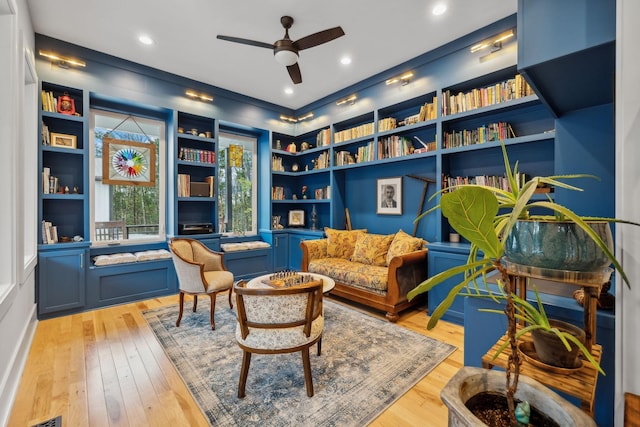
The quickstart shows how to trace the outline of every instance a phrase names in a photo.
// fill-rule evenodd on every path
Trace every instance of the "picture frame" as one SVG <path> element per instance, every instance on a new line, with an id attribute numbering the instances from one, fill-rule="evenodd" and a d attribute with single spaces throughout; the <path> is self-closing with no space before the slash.
<path id="1" fill-rule="evenodd" d="M 103 138 L 102 161 L 102 183 L 111 185 L 155 186 L 156 168 L 155 152 L 156 146 L 152 143 L 145 143 L 109 138 Z"/>
<path id="2" fill-rule="evenodd" d="M 290 210 L 288 216 L 288 226 L 291 227 L 304 227 L 305 225 L 305 211 L 303 210 Z"/>
<path id="3" fill-rule="evenodd" d="M 51 146 L 54 147 L 73 149 L 77 149 L 77 139 L 76 135 L 71 135 L 51 132 L 50 136 Z"/>
<path id="4" fill-rule="evenodd" d="M 402 215 L 402 177 L 391 177 L 385 178 L 377 179 L 376 186 L 376 192 L 377 196 L 376 201 L 376 213 L 384 215 Z"/>

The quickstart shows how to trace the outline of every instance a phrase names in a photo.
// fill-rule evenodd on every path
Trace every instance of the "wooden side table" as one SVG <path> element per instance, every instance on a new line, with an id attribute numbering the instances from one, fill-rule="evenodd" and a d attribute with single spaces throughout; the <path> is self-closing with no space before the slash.
<path id="1" fill-rule="evenodd" d="M 585 345 L 599 365 L 602 355 L 602 347 L 596 343 L 596 320 L 597 300 L 603 285 L 610 279 L 613 270 L 609 268 L 596 272 L 587 273 L 546 269 L 521 265 L 503 261 L 510 276 L 510 285 L 522 299 L 526 299 L 527 286 L 529 281 L 536 278 L 556 281 L 582 287 L 585 297 L 583 306 L 584 312 L 584 328 L 586 336 Z M 582 366 L 574 370 L 554 370 L 541 368 L 528 362 L 521 357 L 521 373 L 557 390 L 580 399 L 582 409 L 593 417 L 596 385 L 599 373 L 589 361 L 582 361 Z M 482 358 L 482 367 L 489 369 L 495 366 L 505 368 L 512 349 L 508 345 L 497 358 L 492 359 L 496 352 L 508 339 L 505 334 L 498 341 Z M 520 339 L 521 345 L 532 341 L 530 334 L 525 334 Z M 523 324 L 517 327 L 522 328 Z"/>
<path id="2" fill-rule="evenodd" d="M 521 358 L 521 369 L 520 374 L 525 375 L 536 380 L 545 385 L 580 399 L 582 409 L 593 417 L 594 411 L 595 393 L 598 375 L 598 372 L 589 361 L 583 361 L 581 367 L 568 373 L 559 373 L 536 367 Z M 511 349 L 508 345 L 503 352 L 494 360 L 493 356 L 501 345 L 505 343 L 508 339 L 505 334 L 482 358 L 482 364 L 483 368 L 492 369 L 495 365 L 504 369 L 507 365 L 508 358 L 511 354 Z M 595 360 L 600 364 L 602 349 L 600 345 L 596 344 L 592 346 L 591 353 Z M 525 334 L 520 338 L 520 342 L 525 343 L 531 342 L 530 334 Z"/>
<path id="3" fill-rule="evenodd" d="M 511 286 L 521 298 L 526 299 L 527 286 L 529 281 L 534 278 L 556 281 L 583 288 L 584 294 L 583 308 L 584 316 L 585 346 L 589 351 L 596 342 L 596 329 L 597 301 L 602 288 L 610 279 L 613 270 L 609 268 L 594 272 L 581 272 L 547 269 L 516 264 L 503 260 L 511 279 Z"/>

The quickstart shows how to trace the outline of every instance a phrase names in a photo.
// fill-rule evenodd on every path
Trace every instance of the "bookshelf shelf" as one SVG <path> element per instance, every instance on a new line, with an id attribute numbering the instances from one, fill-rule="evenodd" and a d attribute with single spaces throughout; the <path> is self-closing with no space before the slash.
<path id="1" fill-rule="evenodd" d="M 176 235 L 179 235 L 179 224 L 198 223 L 212 223 L 215 231 L 218 225 L 217 210 L 217 198 L 209 197 L 192 195 L 195 190 L 194 183 L 209 183 L 209 194 L 215 195 L 215 183 L 217 179 L 217 165 L 216 161 L 217 139 L 217 122 L 212 118 L 195 115 L 183 112 L 177 112 L 177 131 L 175 135 L 176 145 L 175 156 L 175 195 L 175 221 L 173 225 Z"/>

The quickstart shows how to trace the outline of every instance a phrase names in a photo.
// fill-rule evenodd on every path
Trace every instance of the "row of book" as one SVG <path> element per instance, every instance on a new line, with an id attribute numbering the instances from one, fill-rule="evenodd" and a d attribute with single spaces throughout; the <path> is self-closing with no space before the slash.
<path id="1" fill-rule="evenodd" d="M 479 108 L 501 103 L 531 95 L 534 95 L 534 91 L 521 75 L 517 74 L 514 78 L 489 86 L 481 88 L 475 88 L 467 92 L 452 93 L 450 90 L 443 91 L 442 96 L 442 112 L 443 116 L 459 113 L 472 110 Z"/>
<path id="2" fill-rule="evenodd" d="M 491 176 L 487 175 L 471 176 L 454 176 L 456 177 L 448 176 L 443 174 L 442 182 L 443 189 L 447 189 L 452 192 L 457 187 L 471 184 L 487 186 L 500 189 L 507 191 L 511 191 L 511 187 L 508 180 L 505 176 Z M 515 175 L 516 181 L 520 182 L 520 185 L 524 185 L 527 176 L 523 173 L 519 172 Z"/>
<path id="3" fill-rule="evenodd" d="M 213 151 L 183 147 L 181 147 L 179 151 L 178 158 L 182 160 L 195 162 L 208 163 L 212 164 L 216 162 L 216 153 Z"/>
<path id="4" fill-rule="evenodd" d="M 192 183 L 190 174 L 178 174 L 177 181 L 177 197 L 191 197 L 191 185 Z M 206 176 L 204 182 L 208 184 L 208 197 L 214 197 L 215 193 L 215 176 Z M 199 195 L 199 197 L 204 197 L 206 196 Z"/>
<path id="5" fill-rule="evenodd" d="M 272 200 L 285 200 L 285 196 L 284 187 L 280 186 L 273 186 L 272 189 Z"/>
<path id="6" fill-rule="evenodd" d="M 282 172 L 286 171 L 283 163 L 283 159 L 282 157 L 273 155 L 272 158 L 272 168 L 271 166 L 272 171 L 277 171 Z"/>
<path id="7" fill-rule="evenodd" d="M 472 130 L 463 130 L 455 132 L 445 132 L 443 140 L 443 148 L 447 149 L 451 148 L 474 145 L 494 141 L 501 141 L 510 138 L 515 138 L 515 134 L 510 124 L 503 122 L 499 122 L 481 126 Z"/>
<path id="8" fill-rule="evenodd" d="M 383 138 L 378 141 L 378 159 L 382 159 L 398 157 L 408 155 L 413 153 L 414 147 L 411 139 L 395 135 Z"/>
<path id="9" fill-rule="evenodd" d="M 367 123 L 351 128 L 340 131 L 334 132 L 334 143 L 339 143 L 354 139 L 363 137 L 374 134 L 374 124 L 372 121 L 371 123 Z"/>
<path id="10" fill-rule="evenodd" d="M 54 95 L 52 91 L 47 91 L 43 90 L 41 91 L 42 105 L 42 110 L 48 112 L 57 112 L 57 99 Z"/>
<path id="11" fill-rule="evenodd" d="M 319 147 L 326 146 L 330 145 L 331 135 L 331 130 L 327 128 L 320 131 L 316 136 L 316 147 Z"/>
<path id="12" fill-rule="evenodd" d="M 59 239 L 58 240 L 57 226 L 54 226 L 51 222 L 43 220 L 42 223 L 42 228 L 41 232 L 42 236 L 42 244 L 51 244 L 58 243 Z"/>
<path id="13" fill-rule="evenodd" d="M 42 145 L 51 145 L 50 131 L 49 130 L 48 126 L 43 122 L 42 121 L 41 131 L 41 135 Z"/>

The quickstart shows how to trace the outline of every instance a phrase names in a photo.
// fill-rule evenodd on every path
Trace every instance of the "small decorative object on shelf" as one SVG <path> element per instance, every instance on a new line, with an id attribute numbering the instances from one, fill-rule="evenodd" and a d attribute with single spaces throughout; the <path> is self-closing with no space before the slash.
<path id="1" fill-rule="evenodd" d="M 307 190 L 307 186 L 305 185 L 303 185 L 301 190 L 301 194 L 303 199 L 307 199 L 307 193 L 306 195 Z"/>
<path id="2" fill-rule="evenodd" d="M 74 99 L 69 96 L 67 92 L 64 92 L 64 94 L 58 98 L 57 111 L 58 113 L 70 115 L 75 115 L 76 112 Z"/>

